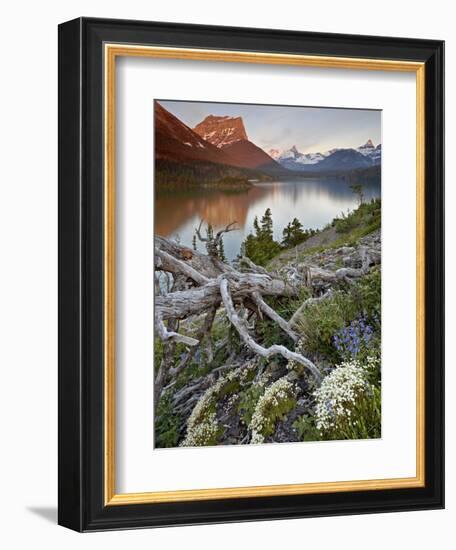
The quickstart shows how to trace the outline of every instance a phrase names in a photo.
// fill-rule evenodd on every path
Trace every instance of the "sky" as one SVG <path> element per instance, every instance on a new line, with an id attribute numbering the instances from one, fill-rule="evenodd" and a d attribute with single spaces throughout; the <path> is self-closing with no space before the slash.
<path id="1" fill-rule="evenodd" d="M 297 107 L 228 103 L 213 103 L 159 100 L 160 104 L 192 129 L 208 115 L 211 115 L 242 117 L 250 141 L 267 151 L 272 148 L 283 150 L 291 148 L 294 144 L 302 153 L 317 152 L 324 152 L 333 148 L 357 148 L 369 139 L 376 145 L 381 142 L 381 111 L 314 107 Z"/>

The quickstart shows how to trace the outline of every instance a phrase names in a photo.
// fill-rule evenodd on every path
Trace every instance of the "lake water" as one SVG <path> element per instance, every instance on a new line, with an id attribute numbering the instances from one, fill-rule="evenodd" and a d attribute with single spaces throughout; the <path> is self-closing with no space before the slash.
<path id="1" fill-rule="evenodd" d="M 247 189 L 233 191 L 219 190 L 212 188 L 193 188 L 180 191 L 156 191 L 155 220 L 155 233 L 167 237 L 177 238 L 181 244 L 191 247 L 193 235 L 201 220 L 212 225 L 216 230 L 236 220 L 239 230 L 224 235 L 225 256 L 232 261 L 239 253 L 241 243 L 249 233 L 253 232 L 253 222 L 256 215 L 260 220 L 266 209 L 271 208 L 275 239 L 281 242 L 283 228 L 296 216 L 305 229 L 321 229 L 335 217 L 357 207 L 358 200 L 346 180 L 334 178 L 295 178 L 265 183 L 258 183 Z M 365 200 L 379 197 L 381 191 L 380 184 L 371 183 L 364 185 L 363 191 Z M 198 249 L 205 252 L 204 243 L 198 242 Z"/>

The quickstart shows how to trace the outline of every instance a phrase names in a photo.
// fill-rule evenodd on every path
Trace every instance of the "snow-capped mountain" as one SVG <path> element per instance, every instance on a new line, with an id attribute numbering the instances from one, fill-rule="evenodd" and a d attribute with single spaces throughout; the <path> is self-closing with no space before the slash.
<path id="1" fill-rule="evenodd" d="M 269 149 L 268 154 L 283 166 L 288 169 L 296 171 L 346 170 L 376 165 L 381 163 L 381 144 L 375 146 L 370 138 L 365 144 L 355 149 L 347 149 L 335 148 L 325 152 L 305 153 L 300 152 L 295 145 L 288 149 L 282 151 L 278 149 Z"/>
<path id="2" fill-rule="evenodd" d="M 318 152 L 316 153 L 301 153 L 297 148 L 295 144 L 289 149 L 282 151 L 278 149 L 271 149 L 267 152 L 271 157 L 278 161 L 281 165 L 292 170 L 302 170 L 304 165 L 313 165 L 317 164 L 325 158 L 324 154 Z"/>
<path id="3" fill-rule="evenodd" d="M 282 151 L 279 149 L 271 148 L 273 149 L 269 149 L 267 152 L 272 159 L 277 160 L 279 159 L 281 154 L 282 154 Z"/>
<path id="4" fill-rule="evenodd" d="M 379 164 L 381 161 L 381 144 L 379 144 L 375 147 L 371 139 L 369 139 L 365 144 L 357 148 L 357 151 L 364 155 L 372 160 L 374 164 Z"/>
<path id="5" fill-rule="evenodd" d="M 230 145 L 241 140 L 248 140 L 242 117 L 219 116 L 209 115 L 192 129 L 205 140 L 220 148 Z"/>

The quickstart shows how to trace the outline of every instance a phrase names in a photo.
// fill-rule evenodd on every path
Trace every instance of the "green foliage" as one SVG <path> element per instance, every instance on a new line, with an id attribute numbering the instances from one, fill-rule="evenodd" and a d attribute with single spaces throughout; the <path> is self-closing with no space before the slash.
<path id="1" fill-rule="evenodd" d="M 273 235 L 273 227 L 272 214 L 270 208 L 267 208 L 262 218 L 261 219 L 260 232 L 260 236 L 262 236 L 269 239 L 272 239 Z"/>
<path id="2" fill-rule="evenodd" d="M 182 443 L 182 446 L 205 446 L 217 444 L 225 429 L 223 425 L 219 424 L 217 417 L 217 404 L 225 397 L 239 392 L 242 385 L 245 384 L 251 375 L 250 371 L 251 367 L 244 364 L 242 367 L 231 371 L 225 375 L 220 377 L 215 384 L 210 387 L 201 397 L 194 408 L 187 422 L 187 432 L 185 438 Z"/>
<path id="3" fill-rule="evenodd" d="M 351 416 L 339 421 L 333 429 L 324 433 L 324 440 L 342 440 L 347 439 L 351 440 L 358 439 L 373 439 L 381 437 L 381 390 L 379 386 L 374 386 L 370 389 L 370 393 L 357 397 L 351 407 Z"/>
<path id="4" fill-rule="evenodd" d="M 287 334 L 276 323 L 265 316 L 261 319 L 257 320 L 255 327 L 257 338 L 265 347 L 269 347 L 275 344 L 282 344 L 288 347 L 293 344 Z M 269 297 L 264 299 L 270 307 L 276 311 L 279 315 L 285 319 L 290 319 L 302 302 L 311 296 L 311 290 L 307 287 L 301 286 L 298 297 L 283 297 L 277 298 Z"/>
<path id="5" fill-rule="evenodd" d="M 274 433 L 277 422 L 285 418 L 289 412 L 296 407 L 296 389 L 294 385 L 288 381 L 286 377 L 282 377 L 266 388 L 266 389 L 258 401 L 251 419 L 250 426 L 252 433 L 252 437 L 251 442 L 255 444 L 264 442 L 266 438 L 270 436 Z"/>
<path id="6" fill-rule="evenodd" d="M 373 199 L 372 201 L 360 204 L 357 209 L 347 214 L 341 213 L 341 217 L 333 219 L 333 225 L 338 233 L 348 234 L 355 229 L 359 229 L 355 237 L 359 238 L 360 233 L 367 234 L 381 227 L 381 199 Z M 358 187 L 357 184 L 351 187 Z"/>
<path id="7" fill-rule="evenodd" d="M 166 392 L 160 399 L 157 409 L 155 424 L 155 446 L 158 448 L 165 448 L 174 447 L 177 445 L 179 438 L 179 427 L 181 424 L 181 419 L 179 415 L 174 413 L 173 408 L 171 394 L 170 392 Z"/>
<path id="8" fill-rule="evenodd" d="M 372 353 L 372 346 L 380 347 L 381 284 L 381 270 L 375 270 L 347 289 L 334 292 L 332 297 L 313 304 L 306 308 L 297 322 L 296 329 L 305 343 L 305 351 L 322 356 L 334 363 L 344 358 L 334 345 L 333 336 L 349 325 L 352 321 L 361 317 L 365 317 L 375 330 L 370 353 Z"/>
<path id="9" fill-rule="evenodd" d="M 218 247 L 218 254 L 221 261 L 226 262 L 226 258 L 224 248 L 223 238 L 222 240 L 221 238 Z"/>
<path id="10" fill-rule="evenodd" d="M 365 313 L 369 318 L 380 317 L 381 313 L 381 271 L 378 269 L 372 271 L 367 275 L 361 279 L 359 283 L 353 288 L 353 293 L 359 293 L 359 298 Z"/>
<path id="11" fill-rule="evenodd" d="M 163 355 L 163 343 L 161 339 L 159 338 L 155 338 L 154 341 L 154 358 L 155 372 L 158 372 L 158 369 L 161 363 Z"/>
<path id="12" fill-rule="evenodd" d="M 261 385 L 255 384 L 247 388 L 247 389 L 240 393 L 240 398 L 237 407 L 241 420 L 247 427 L 250 423 L 257 404 L 259 399 L 265 390 Z"/>
<path id="13" fill-rule="evenodd" d="M 262 175 L 252 170 L 228 166 L 214 163 L 193 161 L 187 164 L 174 162 L 163 159 L 157 159 L 155 163 L 155 183 L 156 187 L 162 190 L 182 189 L 187 187 L 210 186 L 227 189 L 241 189 L 248 190 L 251 186 L 248 180 L 253 178 L 258 179 L 266 179 Z"/>
<path id="14" fill-rule="evenodd" d="M 314 417 L 306 414 L 304 414 L 296 419 L 293 425 L 297 433 L 299 441 L 318 441 L 322 439 L 320 431 L 316 428 Z"/>
<path id="15" fill-rule="evenodd" d="M 271 210 L 268 207 L 259 223 L 256 216 L 253 223 L 254 229 L 254 234 L 249 234 L 241 246 L 241 251 L 256 264 L 263 266 L 278 253 L 281 249 L 280 244 L 273 239 L 273 222 Z"/>
<path id="16" fill-rule="evenodd" d="M 337 350 L 334 348 L 332 339 L 334 334 L 348 324 L 357 316 L 358 310 L 357 304 L 353 300 L 349 293 L 342 291 L 336 291 L 331 298 L 313 304 L 306 308 L 296 324 L 296 329 L 303 339 L 307 351 L 314 354 L 322 355 L 332 361 L 340 360 Z"/>
<path id="17" fill-rule="evenodd" d="M 381 436 L 381 408 L 380 357 L 370 356 L 363 360 L 353 359 L 336 366 L 329 375 L 324 378 L 321 384 L 314 394 L 316 400 L 315 409 L 316 425 L 324 440 L 345 439 L 356 439 L 377 438 Z"/>
<path id="18" fill-rule="evenodd" d="M 312 229 L 308 230 L 303 230 L 303 226 L 296 217 L 283 229 L 283 238 L 281 243 L 283 248 L 292 248 L 305 241 L 312 236 L 316 234 L 316 231 Z"/>

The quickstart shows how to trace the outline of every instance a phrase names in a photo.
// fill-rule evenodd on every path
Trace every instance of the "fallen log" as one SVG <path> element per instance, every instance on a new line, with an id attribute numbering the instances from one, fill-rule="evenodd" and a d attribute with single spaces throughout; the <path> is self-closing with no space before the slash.
<path id="1" fill-rule="evenodd" d="M 174 280 L 179 280 L 181 284 L 173 286 L 171 291 L 162 287 L 155 297 L 155 321 L 156 335 L 165 343 L 180 343 L 190 348 L 177 365 L 167 365 L 159 370 L 158 382 L 161 389 L 187 366 L 210 334 L 213 323 L 219 308 L 224 307 L 229 321 L 250 351 L 263 357 L 268 357 L 279 354 L 287 359 L 295 361 L 307 367 L 316 379 L 320 379 L 320 372 L 309 359 L 281 345 L 276 345 L 265 348 L 255 341 L 248 332 L 249 328 L 236 310 L 245 311 L 245 307 L 253 307 L 253 315 L 264 315 L 279 326 L 295 343 L 299 338 L 289 322 L 284 319 L 265 301 L 265 297 L 292 297 L 298 295 L 299 286 L 268 272 L 248 259 L 243 262 L 248 268 L 248 272 L 242 272 L 222 262 L 217 253 L 218 245 L 223 234 L 234 229 L 233 224 L 229 224 L 226 228 L 218 232 L 212 240 L 201 236 L 201 225 L 197 230 L 198 237 L 205 242 L 209 254 L 205 255 L 197 251 L 190 251 L 185 247 L 159 236 L 155 237 L 155 270 L 171 275 Z M 173 329 L 186 324 L 185 320 L 201 315 L 205 316 L 199 329 L 190 336 Z"/>

